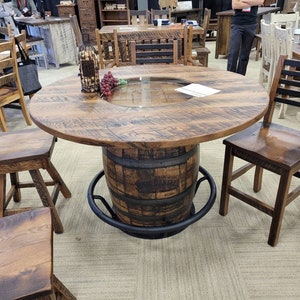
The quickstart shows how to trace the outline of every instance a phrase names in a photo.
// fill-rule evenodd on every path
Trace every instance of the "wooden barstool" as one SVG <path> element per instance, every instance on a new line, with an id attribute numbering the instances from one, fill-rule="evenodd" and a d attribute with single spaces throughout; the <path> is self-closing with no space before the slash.
<path id="1" fill-rule="evenodd" d="M 57 233 L 63 233 L 63 226 L 56 209 L 55 204 L 60 191 L 67 198 L 71 197 L 71 193 L 58 172 L 51 162 L 51 157 L 55 142 L 55 138 L 51 135 L 37 128 L 1 133 L 0 134 L 1 145 L 0 150 L 0 217 L 24 211 L 32 208 L 26 208 L 8 209 L 8 204 L 12 198 L 15 202 L 21 202 L 21 189 L 26 188 L 35 187 L 39 195 L 44 206 L 51 208 L 54 231 Z M 18 172 L 29 171 L 33 182 L 20 182 Z M 53 180 L 45 181 L 41 174 L 40 169 L 45 169 Z M 6 194 L 6 175 L 10 174 L 11 187 Z M 47 186 L 54 186 L 50 196 Z"/>
<path id="2" fill-rule="evenodd" d="M 56 299 L 77 300 L 72 294 L 53 273 L 53 237 L 51 219 L 51 212 L 50 208 L 40 208 L 14 215 L 0 218 L 0 282 L 1 300 L 26 299 Z"/>

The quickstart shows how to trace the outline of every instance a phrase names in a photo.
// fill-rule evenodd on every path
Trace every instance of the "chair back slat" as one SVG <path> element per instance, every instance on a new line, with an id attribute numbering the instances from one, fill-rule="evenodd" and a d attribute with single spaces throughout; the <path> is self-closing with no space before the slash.
<path id="1" fill-rule="evenodd" d="M 169 19 L 170 21 L 171 17 L 171 11 L 168 9 L 156 10 L 158 9 L 151 9 L 151 22 L 152 24 L 154 20 L 159 19 Z"/>
<path id="2" fill-rule="evenodd" d="M 148 10 L 128 10 L 128 24 L 131 25 L 145 25 L 149 23 L 149 14 Z"/>
<path id="3" fill-rule="evenodd" d="M 71 15 L 70 18 L 71 27 L 72 27 L 74 34 L 77 47 L 80 47 L 83 43 L 83 39 L 81 30 L 79 25 L 78 20 L 76 15 Z"/>
<path id="4" fill-rule="evenodd" d="M 272 119 L 275 108 L 276 103 L 282 103 L 294 106 L 300 107 L 300 61 L 296 60 L 288 59 L 287 55 L 280 55 L 277 66 L 275 70 L 273 82 L 270 93 L 270 97 L 269 108 L 264 118 L 264 122 L 268 123 L 272 122 Z"/>
<path id="5" fill-rule="evenodd" d="M 121 32 L 114 29 L 114 54 L 116 65 L 128 65 L 135 64 L 132 60 L 132 56 L 136 54 L 131 53 L 132 51 L 136 51 L 136 49 L 132 50 L 133 49 L 131 44 L 133 40 L 136 45 L 149 45 L 148 47 L 150 48 L 154 46 L 160 48 L 162 44 L 171 43 L 174 52 L 173 42 L 175 39 L 177 44 L 176 49 L 176 58 L 169 62 L 178 63 L 184 63 L 186 54 L 185 46 L 184 30 L 178 28 L 166 29 L 160 29 L 162 30 L 140 31 Z"/>
<path id="6" fill-rule="evenodd" d="M 206 8 L 204 10 L 203 23 L 202 21 L 203 34 L 200 34 L 199 37 L 199 44 L 201 47 L 205 47 L 206 38 L 208 30 L 209 24 L 211 17 L 211 10 Z"/>
<path id="7" fill-rule="evenodd" d="M 287 27 L 294 29 L 294 28 L 298 28 L 299 24 L 299 12 L 294 12 L 296 13 L 271 13 L 270 16 L 270 23 L 272 23 L 276 25 L 283 26 L 286 28 L 289 28 Z"/>
<path id="8" fill-rule="evenodd" d="M 132 64 L 142 64 L 165 63 L 178 63 L 178 40 L 174 40 L 167 43 L 162 43 L 142 44 L 138 44 L 134 41 L 129 42 L 131 43 Z"/>
<path id="9" fill-rule="evenodd" d="M 113 67 L 118 59 L 115 57 L 114 46 L 114 39 L 108 40 L 104 40 L 101 38 L 101 34 L 100 29 L 96 28 L 95 30 L 95 34 L 96 38 L 98 55 L 98 60 L 99 68 L 101 69 Z"/>

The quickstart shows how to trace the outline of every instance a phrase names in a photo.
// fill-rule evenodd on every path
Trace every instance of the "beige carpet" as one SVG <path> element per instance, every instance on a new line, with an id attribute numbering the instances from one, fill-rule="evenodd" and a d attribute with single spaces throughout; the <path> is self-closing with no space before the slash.
<path id="1" fill-rule="evenodd" d="M 90 209 L 86 196 L 89 182 L 102 167 L 101 148 L 77 144 L 58 139 L 53 155 L 53 162 L 65 180 L 72 192 L 72 198 L 67 200 L 60 197 L 57 204 L 57 208 L 64 224 L 65 232 L 59 235 L 54 234 L 54 271 L 79 300 L 150 300 L 251 299 L 300 299 L 300 198 L 289 206 L 286 211 L 278 246 L 274 248 L 267 245 L 267 240 L 270 223 L 269 217 L 231 198 L 229 216 L 223 217 L 218 214 L 224 147 L 221 140 L 201 144 L 200 162 L 213 176 L 216 182 L 218 191 L 216 203 L 208 214 L 202 219 L 177 235 L 166 239 L 154 240 L 147 240 L 131 237 L 99 220 Z M 40 77 L 44 85 L 78 71 L 77 66 L 65 66 L 60 69 L 40 70 Z M 268 197 L 274 194 L 278 177 L 266 173 L 262 194 Z M 10 113 L 9 129 L 25 126 L 19 113 Z M 286 119 L 280 122 L 299 128 L 300 123 L 295 120 L 295 111 L 288 110 Z M 202 206 L 208 189 L 204 185 L 194 198 L 196 207 Z M 23 195 L 23 203 L 39 203 L 37 195 L 31 191 L 25 191 Z M 226 61 L 223 57 L 215 61 L 213 50 L 209 65 L 224 68 Z M 257 76 L 259 63 L 251 59 L 248 76 Z M 103 181 L 96 190 L 107 197 L 107 190 Z M 250 188 L 251 176 L 247 176 L 240 184 Z"/>

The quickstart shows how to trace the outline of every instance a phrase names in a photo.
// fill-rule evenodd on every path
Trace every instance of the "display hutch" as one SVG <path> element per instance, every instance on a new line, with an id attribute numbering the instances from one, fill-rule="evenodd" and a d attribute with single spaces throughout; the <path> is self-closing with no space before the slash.
<path id="1" fill-rule="evenodd" d="M 99 9 L 100 15 L 100 19 L 101 27 L 107 25 L 129 24 L 128 23 L 128 16 L 127 11 L 129 8 L 129 1 L 127 0 L 98 0 Z"/>
<path id="2" fill-rule="evenodd" d="M 56 5 L 59 17 L 69 17 L 71 15 L 77 15 L 77 5 L 72 3 L 68 4 L 60 4 Z"/>

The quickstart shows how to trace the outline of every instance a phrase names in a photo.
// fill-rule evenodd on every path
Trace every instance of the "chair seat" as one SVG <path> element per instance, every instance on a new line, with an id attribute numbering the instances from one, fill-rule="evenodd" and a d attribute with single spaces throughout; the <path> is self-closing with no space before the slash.
<path id="1" fill-rule="evenodd" d="M 19 91 L 18 90 L 15 86 L 9 85 L 4 85 L 6 86 L 2 86 L 0 89 L 0 98 L 2 98 L 2 97 L 4 98 L 8 96 L 6 95 L 11 95 L 11 93 Z"/>
<path id="2" fill-rule="evenodd" d="M 27 34 L 26 39 L 26 41 L 29 43 L 43 41 L 43 38 L 35 36 L 28 36 Z"/>
<path id="3" fill-rule="evenodd" d="M 1 142 L 0 153 L 0 173 L 5 173 L 5 170 L 3 168 L 4 165 L 10 165 L 10 171 L 15 172 L 20 171 L 19 166 L 16 166 L 16 163 L 22 161 L 34 160 L 36 161 L 45 157 L 50 157 L 53 148 L 54 140 L 53 136 L 43 131 L 38 128 L 34 128 L 26 130 L 20 130 L 7 133 L 0 133 Z"/>
<path id="4" fill-rule="evenodd" d="M 51 293 L 52 258 L 51 247 L 51 223 L 50 210 L 46 208 L 41 209 L 0 219 L 1 236 L 6 238 L 1 239 L 0 272 L 0 281 L 1 299 L 15 299 L 32 295 L 47 294 Z"/>
<path id="5" fill-rule="evenodd" d="M 27 130 L 15 131 L 7 133 L 0 133 L 1 146 L 0 149 L 0 216 L 13 214 L 27 210 L 29 209 L 23 206 L 13 207 L 7 207 L 12 199 L 16 202 L 21 202 L 21 189 L 26 188 L 35 188 L 44 206 L 51 208 L 53 219 L 53 228 L 56 233 L 63 233 L 63 226 L 55 206 L 60 191 L 65 198 L 71 198 L 71 193 L 51 161 L 51 157 L 55 142 L 55 138 L 38 128 L 34 128 Z M 32 181 L 25 181 L 25 177 L 21 180 L 19 172 L 29 171 Z M 6 194 L 6 178 L 8 174 L 10 177 L 10 187 Z M 51 178 L 46 180 L 43 177 L 40 170 L 45 170 Z M 52 192 L 48 191 L 48 186 L 52 186 Z"/>
<path id="6" fill-rule="evenodd" d="M 51 213 L 49 208 L 42 208 L 6 217 L 0 219 L 0 282 L 1 300 L 26 299 L 61 299 L 76 300 L 76 298 L 53 273 L 53 239 L 51 227 Z"/>
<path id="7" fill-rule="evenodd" d="M 274 123 L 269 126 L 271 127 L 263 127 L 261 123 L 257 123 L 249 128 L 234 135 L 222 141 L 226 145 L 231 145 L 237 148 L 235 155 L 244 157 L 247 156 L 247 160 L 252 163 L 256 163 L 258 161 L 264 161 L 263 165 L 267 170 L 270 163 L 271 164 L 280 168 L 290 169 L 300 167 L 300 131 L 294 130 Z"/>

